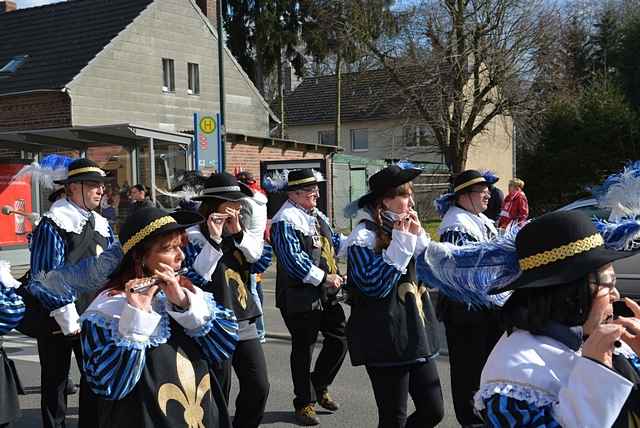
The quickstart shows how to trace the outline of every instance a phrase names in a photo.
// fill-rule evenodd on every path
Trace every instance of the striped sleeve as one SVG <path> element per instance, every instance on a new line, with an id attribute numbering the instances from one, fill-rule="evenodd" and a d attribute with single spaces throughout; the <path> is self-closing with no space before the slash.
<path id="1" fill-rule="evenodd" d="M 196 272 L 193 266 L 196 258 L 201 249 L 192 243 L 190 241 L 184 249 L 185 258 L 184 265 L 188 270 L 185 276 L 195 285 L 200 288 L 205 288 L 209 281 L 205 280 L 201 275 Z"/>
<path id="2" fill-rule="evenodd" d="M 401 273 L 397 268 L 387 263 L 381 254 L 377 254 L 371 249 L 367 247 L 356 245 L 352 245 L 347 249 L 348 263 L 348 275 L 349 281 L 355 284 L 362 293 L 370 297 L 383 298 L 387 296 L 400 279 Z"/>
<path id="3" fill-rule="evenodd" d="M 284 221 L 280 221 L 272 224 L 271 229 L 271 238 L 274 251 L 280 262 L 290 276 L 300 281 L 304 280 L 314 265 L 311 259 L 305 251 L 303 251 L 298 238 L 292 225 Z"/>
<path id="4" fill-rule="evenodd" d="M 16 293 L 15 288 L 6 288 L 0 284 L 0 335 L 4 335 L 16 327 L 23 317 L 25 311 L 25 307 L 22 298 Z"/>
<path id="5" fill-rule="evenodd" d="M 30 261 L 30 266 L 31 278 L 37 278 L 39 274 L 51 271 L 64 265 L 66 249 L 62 238 L 51 223 L 45 219 L 39 225 L 34 232 L 32 237 L 30 250 L 31 254 Z M 28 286 L 29 292 L 40 301 L 45 308 L 50 311 L 61 307 L 73 302 L 75 298 L 74 292 L 65 293 L 65 295 L 52 293 L 44 287 L 33 281 Z"/>
<path id="6" fill-rule="evenodd" d="M 562 426 L 552 417 L 552 405 L 538 407 L 525 401 L 516 399 L 499 394 L 495 394 L 486 400 L 486 416 L 485 418 L 486 426 L 494 428 L 512 428 L 519 427 L 542 428 L 559 428 Z"/>
<path id="7" fill-rule="evenodd" d="M 204 293 L 206 302 L 211 312 L 211 317 L 205 325 L 194 331 L 187 331 L 185 332 L 197 342 L 210 363 L 217 363 L 229 359 L 235 350 L 236 345 L 239 339 L 238 332 L 238 325 L 233 310 L 229 309 L 217 304 L 210 293 Z"/>
<path id="8" fill-rule="evenodd" d="M 145 365 L 145 347 L 119 346 L 117 342 L 116 333 L 110 328 L 102 325 L 90 319 L 86 319 L 82 324 L 81 335 L 83 354 L 83 364 L 86 377 L 91 390 L 97 395 L 110 400 L 119 400 L 126 396 L 135 386 L 139 380 Z"/>
<path id="9" fill-rule="evenodd" d="M 251 273 L 263 273 L 268 269 L 272 262 L 273 255 L 273 251 L 272 246 L 265 242 L 263 247 L 263 251 L 261 257 L 256 262 L 251 265 L 250 269 Z"/>

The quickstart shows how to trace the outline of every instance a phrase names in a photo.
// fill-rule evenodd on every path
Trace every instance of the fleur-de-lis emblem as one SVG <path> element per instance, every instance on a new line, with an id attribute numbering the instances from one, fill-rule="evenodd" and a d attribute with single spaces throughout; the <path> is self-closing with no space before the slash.
<path id="1" fill-rule="evenodd" d="M 248 295 L 248 291 L 244 281 L 239 273 L 231 269 L 226 269 L 225 274 L 226 279 L 228 284 L 232 286 L 232 280 L 236 284 L 238 295 L 237 299 L 242 308 L 246 309 L 247 305 Z"/>
<path id="2" fill-rule="evenodd" d="M 406 282 L 398 285 L 398 295 L 403 304 L 405 302 L 407 294 L 413 294 L 415 298 L 415 305 L 423 325 L 425 324 L 425 315 L 423 310 L 422 299 L 422 295 L 428 290 L 423 286 L 418 286 L 412 282 Z"/>
<path id="3" fill-rule="evenodd" d="M 210 390 L 210 375 L 207 373 L 201 380 L 197 388 L 194 368 L 189 360 L 178 350 L 176 357 L 176 367 L 180 386 L 170 383 L 166 383 L 161 386 L 158 391 L 158 403 L 163 413 L 167 416 L 167 404 L 170 400 L 174 400 L 180 403 L 184 409 L 184 420 L 189 428 L 206 428 L 203 422 L 204 416 L 204 412 L 201 403 L 204 397 Z"/>

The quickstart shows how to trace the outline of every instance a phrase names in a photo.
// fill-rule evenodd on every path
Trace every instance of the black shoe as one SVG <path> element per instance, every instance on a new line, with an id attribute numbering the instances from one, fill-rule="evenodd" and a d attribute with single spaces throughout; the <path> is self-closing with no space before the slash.
<path id="1" fill-rule="evenodd" d="M 72 395 L 76 393 L 77 392 L 77 388 L 74 382 L 70 379 L 69 378 L 66 386 L 65 389 L 65 394 L 68 395 Z"/>
<path id="2" fill-rule="evenodd" d="M 322 407 L 326 409 L 334 412 L 339 409 L 339 404 L 333 400 L 327 390 L 322 391 L 317 393 L 318 399 L 318 404 Z"/>
<path id="3" fill-rule="evenodd" d="M 304 426 L 315 426 L 320 424 L 320 422 L 316 415 L 315 409 L 313 404 L 307 404 L 307 405 L 295 411 L 295 418 L 298 424 Z"/>

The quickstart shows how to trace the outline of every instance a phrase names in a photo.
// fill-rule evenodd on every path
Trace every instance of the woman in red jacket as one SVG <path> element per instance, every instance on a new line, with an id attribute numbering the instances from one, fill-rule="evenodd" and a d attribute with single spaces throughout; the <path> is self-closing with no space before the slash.
<path id="1" fill-rule="evenodd" d="M 527 198 L 523 191 L 524 185 L 524 181 L 518 178 L 513 178 L 509 183 L 509 193 L 504 200 L 501 213 L 498 222 L 498 227 L 503 229 L 513 222 L 520 224 L 524 223 L 527 219 L 529 211 Z"/>

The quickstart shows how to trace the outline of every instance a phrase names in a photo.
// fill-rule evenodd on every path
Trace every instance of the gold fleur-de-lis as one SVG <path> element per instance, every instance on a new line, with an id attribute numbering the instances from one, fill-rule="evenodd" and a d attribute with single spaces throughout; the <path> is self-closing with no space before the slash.
<path id="1" fill-rule="evenodd" d="M 248 291 L 244 281 L 239 273 L 231 269 L 226 269 L 225 274 L 226 279 L 228 284 L 231 285 L 231 280 L 233 280 L 236 284 L 238 295 L 237 299 L 242 308 L 246 309 L 247 305 L 248 295 Z"/>
<path id="2" fill-rule="evenodd" d="M 335 259 L 335 250 L 333 245 L 327 237 L 320 235 L 321 249 L 321 256 L 325 261 L 329 269 L 329 273 L 338 273 L 338 268 Z"/>
<path id="3" fill-rule="evenodd" d="M 184 409 L 183 417 L 185 422 L 189 428 L 205 428 L 203 421 L 204 417 L 204 411 L 200 404 L 204 397 L 210 390 L 210 376 L 208 373 L 201 379 L 199 384 L 196 389 L 196 381 L 194 368 L 189 360 L 178 350 L 176 357 L 176 367 L 180 386 L 170 383 L 166 383 L 161 386 L 158 391 L 158 403 L 163 413 L 167 416 L 167 404 L 170 400 L 174 400 L 180 403 Z"/>
<path id="4" fill-rule="evenodd" d="M 422 299 L 422 295 L 428 290 L 423 286 L 418 286 L 412 282 L 406 282 L 398 285 L 398 295 L 403 304 L 405 302 L 407 294 L 413 294 L 415 299 L 415 303 L 418 313 L 424 326 L 425 323 L 425 315 L 423 310 Z"/>

